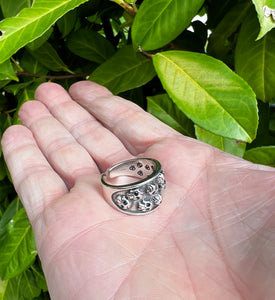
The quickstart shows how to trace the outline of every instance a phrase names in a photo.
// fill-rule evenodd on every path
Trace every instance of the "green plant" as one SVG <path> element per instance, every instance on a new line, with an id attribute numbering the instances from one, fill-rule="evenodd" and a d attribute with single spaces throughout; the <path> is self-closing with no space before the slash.
<path id="1" fill-rule="evenodd" d="M 275 53 L 275 24 L 272 13 L 275 5 L 272 0 L 162 0 L 158 1 L 102 0 L 47 0 L 1 0 L 0 25 L 0 136 L 9 125 L 18 124 L 18 110 L 24 102 L 34 98 L 34 92 L 38 85 L 47 80 L 55 81 L 67 88 L 75 81 L 86 78 L 106 86 L 113 92 L 135 102 L 183 134 L 193 137 L 233 154 L 258 163 L 275 166 L 275 109 L 272 103 L 275 98 L 275 72 L 273 68 Z M 14 190 L 0 148 L 0 299 L 49 299 L 46 284 L 37 254 L 32 230 L 24 210 Z M 194 20 L 194 16 L 205 16 L 207 21 Z"/>

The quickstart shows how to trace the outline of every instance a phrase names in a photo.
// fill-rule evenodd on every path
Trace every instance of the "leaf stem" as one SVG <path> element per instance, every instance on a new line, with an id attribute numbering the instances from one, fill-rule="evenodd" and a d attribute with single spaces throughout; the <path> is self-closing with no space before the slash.
<path id="1" fill-rule="evenodd" d="M 151 59 L 154 57 L 152 56 L 154 55 L 150 54 L 142 49 L 140 45 L 138 48 L 138 50 L 141 54 L 147 58 Z"/>
<path id="2" fill-rule="evenodd" d="M 18 71 L 15 73 L 19 76 L 31 77 L 38 78 L 43 78 L 48 79 L 53 81 L 58 80 L 70 79 L 75 78 L 84 78 L 90 75 L 90 73 L 83 73 L 67 75 L 51 75 L 35 74 L 23 71 Z"/>
<path id="3" fill-rule="evenodd" d="M 135 8 L 134 8 L 129 4 L 123 0 L 110 0 L 116 3 L 122 7 L 128 12 L 134 16 L 135 16 L 137 12 Z"/>

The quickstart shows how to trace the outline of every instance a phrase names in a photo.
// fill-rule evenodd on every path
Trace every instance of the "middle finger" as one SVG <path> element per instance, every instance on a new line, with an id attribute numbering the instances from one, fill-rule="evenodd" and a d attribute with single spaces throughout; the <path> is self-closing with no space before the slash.
<path id="1" fill-rule="evenodd" d="M 59 120 L 63 125 L 74 137 L 88 152 L 93 158 L 101 171 L 104 171 L 113 164 L 123 160 L 131 158 L 132 156 L 119 139 L 110 131 L 106 128 L 88 112 L 71 98 L 65 89 L 59 85 L 54 83 L 47 83 L 40 85 L 36 92 L 36 98 L 45 104 L 53 116 Z"/>

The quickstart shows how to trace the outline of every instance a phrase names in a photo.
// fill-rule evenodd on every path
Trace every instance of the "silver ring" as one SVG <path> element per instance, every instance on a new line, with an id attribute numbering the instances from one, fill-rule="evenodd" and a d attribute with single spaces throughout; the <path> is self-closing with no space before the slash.
<path id="1" fill-rule="evenodd" d="M 101 176 L 101 180 L 105 197 L 108 202 L 115 208 L 124 213 L 134 215 L 141 215 L 149 213 L 155 210 L 162 202 L 162 192 L 166 185 L 164 174 L 160 162 L 154 159 L 148 158 L 135 158 L 137 159 L 132 159 L 118 163 L 111 167 Z"/>

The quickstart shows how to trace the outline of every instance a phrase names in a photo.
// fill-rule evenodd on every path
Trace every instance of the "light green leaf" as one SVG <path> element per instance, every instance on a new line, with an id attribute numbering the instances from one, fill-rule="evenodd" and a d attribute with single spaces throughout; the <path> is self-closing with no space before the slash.
<path id="1" fill-rule="evenodd" d="M 275 27 L 275 23 L 272 14 L 269 16 L 265 16 L 264 7 L 267 6 L 269 11 L 269 9 L 271 9 L 275 11 L 275 1 L 273 0 L 252 0 L 255 6 L 260 24 L 260 31 L 257 37 L 257 39 L 260 39 L 261 38 L 268 32 L 273 28 Z"/>
<path id="2" fill-rule="evenodd" d="M 9 61 L 11 60 L 8 60 L 0 64 L 0 80 L 13 80 L 17 81 L 19 80 L 14 70 L 11 62 Z"/>
<path id="3" fill-rule="evenodd" d="M 75 25 L 75 23 L 77 19 L 77 12 L 76 10 L 72 10 L 66 14 L 60 19 L 57 21 L 57 25 L 59 30 L 62 34 L 62 38 L 66 37 L 73 29 Z"/>
<path id="4" fill-rule="evenodd" d="M 1 0 L 0 3 L 3 14 L 5 18 L 6 18 L 14 16 L 20 12 L 23 8 L 30 7 L 31 5 L 31 0 Z"/>
<path id="5" fill-rule="evenodd" d="M 259 27 L 259 26 L 255 11 L 251 11 L 247 16 L 242 25 L 236 46 L 235 57 L 235 68 L 237 73 L 244 78 L 253 89 L 257 98 L 263 101 L 268 101 L 275 97 L 275 51 L 274 53 L 275 45 L 275 31 L 268 32 L 262 39 L 255 41 Z"/>
<path id="6" fill-rule="evenodd" d="M 150 81 L 155 75 L 155 71 L 151 60 L 146 58 L 142 55 L 134 51 L 131 45 L 129 45 L 121 49 L 112 57 L 101 65 L 93 72 L 89 78 L 89 80 L 96 82 L 108 88 L 112 93 L 117 94 L 124 91 L 138 87 Z"/>
<path id="7" fill-rule="evenodd" d="M 244 157 L 247 160 L 257 164 L 267 165 L 270 166 L 275 167 L 275 146 L 265 146 L 261 147 L 253 148 L 245 152 Z"/>
<path id="8" fill-rule="evenodd" d="M 246 145 L 246 143 L 240 142 L 236 140 L 231 139 L 222 137 L 204 129 L 196 125 L 195 128 L 196 135 L 197 139 L 208 144 L 213 146 L 221 150 L 232 154 L 241 157 L 243 157 L 245 151 Z"/>
<path id="9" fill-rule="evenodd" d="M 27 269 L 33 262 L 37 254 L 34 238 L 33 232 L 30 224 L 27 217 L 24 209 L 20 209 L 16 214 L 13 219 L 10 220 L 7 227 L 7 234 L 5 238 L 0 245 L 1 260 L 0 261 L 0 275 L 2 279 L 9 279 L 19 274 L 23 271 Z"/>
<path id="10" fill-rule="evenodd" d="M 208 41 L 207 51 L 212 55 L 219 58 L 223 58 L 230 50 L 232 48 L 232 44 L 227 39 L 233 34 L 243 21 L 243 20 L 251 6 L 251 2 L 249 1 L 247 2 L 241 2 L 234 5 L 230 11 L 229 11 L 218 25 L 219 26 L 215 27 Z"/>
<path id="11" fill-rule="evenodd" d="M 189 119 L 185 115 L 180 109 L 175 105 L 167 94 L 158 95 L 147 97 L 147 108 L 149 112 L 162 121 L 179 132 L 185 135 L 189 136 L 194 137 L 194 123 Z"/>
<path id="12" fill-rule="evenodd" d="M 95 31 L 90 30 L 86 29 L 81 29 L 71 34 L 68 38 L 67 45 L 70 50 L 75 54 L 79 56 L 94 62 L 102 63 L 109 58 L 114 54 L 115 50 L 112 44 L 105 38 Z"/>
<path id="13" fill-rule="evenodd" d="M 48 69 L 54 71 L 65 71 L 71 73 L 72 73 L 66 65 L 59 56 L 58 54 L 51 44 L 47 42 L 45 42 L 40 48 L 35 51 L 30 51 L 29 49 L 30 54 L 39 62 Z"/>
<path id="14" fill-rule="evenodd" d="M 174 39 L 187 27 L 202 5 L 205 0 L 160 0 L 156 1 L 148 0 L 144 0 L 141 5 L 134 20 L 132 31 L 132 37 L 134 48 L 137 49 L 139 45 L 144 50 L 153 50 L 162 47 Z"/>
<path id="15" fill-rule="evenodd" d="M 50 28 L 41 36 L 32 42 L 27 45 L 28 49 L 31 49 L 29 50 L 33 51 L 37 49 L 43 45 L 49 38 L 51 35 L 53 31 L 53 28 L 52 27 Z"/>
<path id="16" fill-rule="evenodd" d="M 20 273 L 20 275 L 11 279 L 5 280 L 1 280 L 1 277 L 0 280 L 0 300 L 16 300 L 20 299 L 20 294 L 19 285 L 21 278 L 22 275 Z"/>
<path id="17" fill-rule="evenodd" d="M 58 0 L 52 1 L 36 0 L 31 8 L 25 8 L 15 17 L 6 19 L 0 23 L 0 30 L 2 33 L 0 40 L 0 64 L 6 60 L 13 54 L 22 47 L 39 37 L 45 32 L 61 17 L 70 10 L 87 1 L 88 0 Z"/>
<path id="18" fill-rule="evenodd" d="M 201 127 L 216 134 L 241 141 L 250 142 L 255 138 L 258 124 L 257 105 L 255 95 L 247 83 L 220 61 L 206 55 L 197 53 L 178 51 L 170 51 L 156 54 L 152 59 L 158 75 L 164 87 L 177 106 L 195 123 Z"/>

